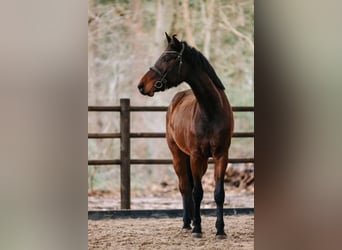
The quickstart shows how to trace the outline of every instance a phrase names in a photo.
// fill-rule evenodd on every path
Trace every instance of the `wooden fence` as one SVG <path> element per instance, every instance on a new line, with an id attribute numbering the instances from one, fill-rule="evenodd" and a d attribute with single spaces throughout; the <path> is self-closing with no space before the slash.
<path id="1" fill-rule="evenodd" d="M 145 164 L 149 165 L 154 164 L 172 164 L 172 159 L 131 159 L 130 155 L 130 138 L 164 138 L 166 133 L 130 133 L 130 112 L 165 112 L 168 107 L 156 106 L 130 106 L 130 99 L 120 99 L 120 106 L 88 106 L 88 112 L 120 112 L 120 133 L 89 133 L 87 138 L 91 139 L 120 138 L 120 159 L 98 160 L 88 160 L 88 165 L 120 165 L 120 177 L 121 207 L 123 209 L 130 209 L 130 165 L 135 164 Z M 228 163 L 254 163 L 254 158 L 230 158 Z M 233 107 L 233 112 L 254 112 L 254 107 L 245 106 L 243 107 Z M 250 137 L 254 138 L 254 132 L 236 132 L 232 136 L 243 138 Z M 208 163 L 212 163 L 211 159 Z"/>

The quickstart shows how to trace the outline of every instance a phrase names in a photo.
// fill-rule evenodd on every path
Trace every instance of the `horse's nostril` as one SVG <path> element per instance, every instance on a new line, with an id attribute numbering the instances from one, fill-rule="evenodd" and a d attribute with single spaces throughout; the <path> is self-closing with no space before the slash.
<path id="1" fill-rule="evenodd" d="M 143 92 L 144 88 L 144 86 L 141 82 L 138 86 L 139 91 L 142 92 Z"/>

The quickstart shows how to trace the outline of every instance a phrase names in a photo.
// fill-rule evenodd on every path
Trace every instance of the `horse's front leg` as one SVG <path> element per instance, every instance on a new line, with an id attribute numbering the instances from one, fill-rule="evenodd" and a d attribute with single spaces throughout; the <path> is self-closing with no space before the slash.
<path id="1" fill-rule="evenodd" d="M 183 229 L 186 231 L 191 230 L 191 226 L 190 226 L 193 215 L 193 210 L 192 193 L 193 185 L 191 173 L 189 156 L 184 153 L 180 150 L 176 144 L 172 139 L 168 138 L 168 144 L 171 152 L 173 156 L 173 166 L 176 173 L 178 177 L 179 183 L 179 189 L 181 193 L 183 201 L 183 211 L 184 209 L 183 218 Z"/>
<path id="2" fill-rule="evenodd" d="M 225 155 L 217 157 L 214 157 L 215 168 L 214 172 L 215 184 L 214 197 L 217 207 L 217 214 L 216 227 L 217 231 L 216 236 L 217 239 L 225 239 L 227 236 L 224 230 L 223 208 L 224 201 L 225 197 L 224 182 L 224 177 L 228 161 L 228 157 Z"/>
<path id="3" fill-rule="evenodd" d="M 186 231 L 191 230 L 191 226 L 190 226 L 193 215 L 193 205 L 191 193 L 192 187 L 187 178 L 183 173 L 179 174 L 181 172 L 178 172 L 179 184 L 179 189 L 181 193 L 183 202 L 183 230 Z"/>
<path id="4" fill-rule="evenodd" d="M 201 224 L 200 205 L 203 198 L 203 190 L 201 180 L 207 168 L 207 159 L 200 157 L 194 156 L 190 156 L 191 160 L 190 166 L 191 164 L 191 170 L 193 178 L 193 190 L 192 195 L 194 203 L 194 210 L 193 225 L 194 227 L 192 233 L 192 237 L 199 238 L 203 237 L 202 236 Z"/>
<path id="5" fill-rule="evenodd" d="M 179 188 L 182 195 L 183 203 L 183 212 L 184 210 L 183 217 L 183 230 L 186 231 L 191 230 L 191 226 L 190 225 L 193 218 L 193 216 L 194 204 L 192 199 L 193 181 L 191 173 L 189 156 L 186 156 L 185 159 L 183 158 L 182 164 L 177 165 L 179 166 L 174 165 L 179 179 Z"/>

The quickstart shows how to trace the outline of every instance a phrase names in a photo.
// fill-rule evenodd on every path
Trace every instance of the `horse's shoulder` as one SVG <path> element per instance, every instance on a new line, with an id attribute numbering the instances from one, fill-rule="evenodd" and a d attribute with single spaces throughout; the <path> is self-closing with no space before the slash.
<path id="1" fill-rule="evenodd" d="M 173 98 L 172 102 L 179 100 L 185 97 L 185 96 L 192 95 L 193 93 L 191 89 L 186 90 L 182 91 L 181 91 L 175 94 L 175 96 Z"/>
<path id="2" fill-rule="evenodd" d="M 191 89 L 189 90 L 187 90 L 176 93 L 172 100 L 170 107 L 171 106 L 176 106 L 185 98 L 191 95 L 193 95 L 193 93 Z"/>

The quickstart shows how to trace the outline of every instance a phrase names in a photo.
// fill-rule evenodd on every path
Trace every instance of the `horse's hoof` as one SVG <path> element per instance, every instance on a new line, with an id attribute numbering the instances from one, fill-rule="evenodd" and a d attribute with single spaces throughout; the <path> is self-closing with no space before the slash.
<path id="1" fill-rule="evenodd" d="M 225 234 L 219 234 L 214 237 L 219 240 L 226 239 L 227 237 L 228 236 L 224 233 Z"/>
<path id="2" fill-rule="evenodd" d="M 202 238 L 202 233 L 196 233 L 194 232 L 190 235 L 194 238 Z"/>

